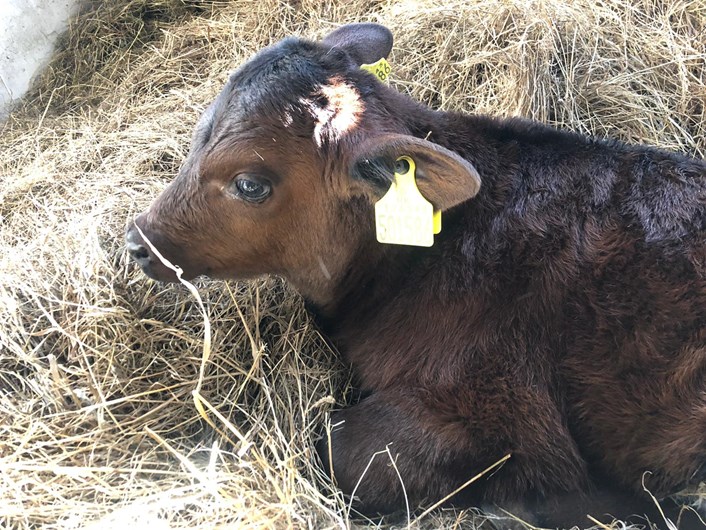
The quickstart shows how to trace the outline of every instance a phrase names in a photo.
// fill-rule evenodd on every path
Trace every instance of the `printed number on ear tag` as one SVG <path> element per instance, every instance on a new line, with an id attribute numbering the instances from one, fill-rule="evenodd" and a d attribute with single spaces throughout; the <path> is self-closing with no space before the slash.
<path id="1" fill-rule="evenodd" d="M 373 74 L 381 81 L 388 83 L 391 71 L 391 67 L 384 57 L 374 63 L 370 64 L 364 64 L 359 67 Z"/>
<path id="2" fill-rule="evenodd" d="M 441 231 L 441 211 L 434 212 L 433 206 L 422 196 L 417 187 L 415 179 L 415 163 L 410 157 L 401 157 L 398 161 L 405 161 L 410 165 L 405 173 L 395 172 L 394 180 L 389 190 L 375 205 L 377 240 L 382 243 L 429 247 L 433 245 L 435 234 Z"/>

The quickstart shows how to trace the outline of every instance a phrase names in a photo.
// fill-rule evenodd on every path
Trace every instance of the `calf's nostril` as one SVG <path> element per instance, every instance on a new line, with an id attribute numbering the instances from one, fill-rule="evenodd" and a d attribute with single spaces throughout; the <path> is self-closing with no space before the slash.
<path id="1" fill-rule="evenodd" d="M 137 261 L 144 261 L 149 259 L 149 253 L 146 247 L 136 243 L 128 242 L 127 247 L 129 253 L 132 258 Z"/>
<path id="2" fill-rule="evenodd" d="M 135 259 L 140 260 L 148 259 L 149 258 L 149 254 L 146 248 L 142 247 L 133 252 L 132 254 Z"/>

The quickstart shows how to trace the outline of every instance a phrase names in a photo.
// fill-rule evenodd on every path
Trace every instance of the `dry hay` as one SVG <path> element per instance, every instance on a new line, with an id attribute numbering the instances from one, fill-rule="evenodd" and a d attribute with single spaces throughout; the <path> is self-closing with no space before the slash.
<path id="1" fill-rule="evenodd" d="M 203 281 L 198 284 L 213 328 L 212 354 L 206 364 L 200 393 L 211 406 L 208 423 L 197 413 L 191 393 L 198 383 L 205 324 L 195 299 L 182 287 L 149 282 L 126 258 L 121 236 L 128 219 L 147 205 L 176 171 L 187 150 L 191 126 L 235 65 L 259 48 L 292 33 L 318 37 L 342 22 L 368 20 L 383 22 L 397 35 L 392 61 L 396 88 L 437 107 L 503 115 L 525 115 L 586 133 L 654 144 L 701 156 L 706 155 L 706 0 L 580 0 L 569 3 L 557 0 L 360 0 L 336 3 L 309 0 L 208 2 L 167 0 L 120 0 L 96 4 L 75 21 L 48 71 L 2 131 L 0 161 L 0 524 L 8 528 L 147 527 L 344 527 L 352 525 L 343 499 L 333 493 L 312 462 L 312 440 L 321 432 L 329 410 L 348 399 L 348 374 L 313 328 L 298 299 L 278 280 L 233 284 Z M 472 511 L 437 512 L 411 524 L 417 527 L 472 527 Z"/>

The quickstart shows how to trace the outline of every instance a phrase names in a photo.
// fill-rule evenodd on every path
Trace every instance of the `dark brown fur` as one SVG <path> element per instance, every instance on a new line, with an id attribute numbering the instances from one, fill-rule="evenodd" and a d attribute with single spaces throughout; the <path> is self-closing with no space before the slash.
<path id="1" fill-rule="evenodd" d="M 323 330 L 354 368 L 364 399 L 335 415 L 332 437 L 333 470 L 340 488 L 351 493 L 373 454 L 389 446 L 411 502 L 439 499 L 506 454 L 513 455 L 501 469 L 471 485 L 454 499 L 455 503 L 525 507 L 540 525 L 588 525 L 587 513 L 599 519 L 656 513 L 642 486 L 661 499 L 704 479 L 706 464 L 706 163 L 653 148 L 592 139 L 519 119 L 504 120 L 433 111 L 388 88 L 357 67 L 389 54 L 391 35 L 379 25 L 349 25 L 318 44 L 292 38 L 262 52 L 238 70 L 198 125 L 191 152 L 175 182 L 135 222 L 168 258 L 184 268 L 187 277 L 203 274 L 238 279 L 268 273 L 285 276 L 307 299 Z M 419 190 L 444 213 L 444 228 L 431 249 L 383 245 L 375 241 L 373 204 L 390 186 L 394 161 L 401 155 L 413 156 L 418 165 Z M 386 455 L 377 456 L 357 489 L 358 507 L 367 512 L 389 512 L 405 504 L 399 480 Z M 329 110 L 328 116 L 344 116 L 321 86 L 353 88 L 363 106 L 352 126 L 339 131 L 310 109 Z M 272 184 L 272 195 L 259 205 L 232 195 L 232 181 L 242 174 L 254 174 Z M 175 277 L 155 259 L 132 226 L 128 232 L 129 249 L 148 275 L 168 281 Z M 701 528 L 695 517 L 682 526 Z"/>

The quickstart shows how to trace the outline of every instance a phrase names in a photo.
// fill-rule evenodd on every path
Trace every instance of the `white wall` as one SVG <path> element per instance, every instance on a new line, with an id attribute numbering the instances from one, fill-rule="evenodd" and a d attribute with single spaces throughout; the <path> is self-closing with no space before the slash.
<path id="1" fill-rule="evenodd" d="M 66 29 L 69 16 L 76 11 L 79 0 L 0 0 L 0 122 L 6 118 L 14 102 L 26 92 L 32 80 L 48 62 L 58 36 Z"/>

